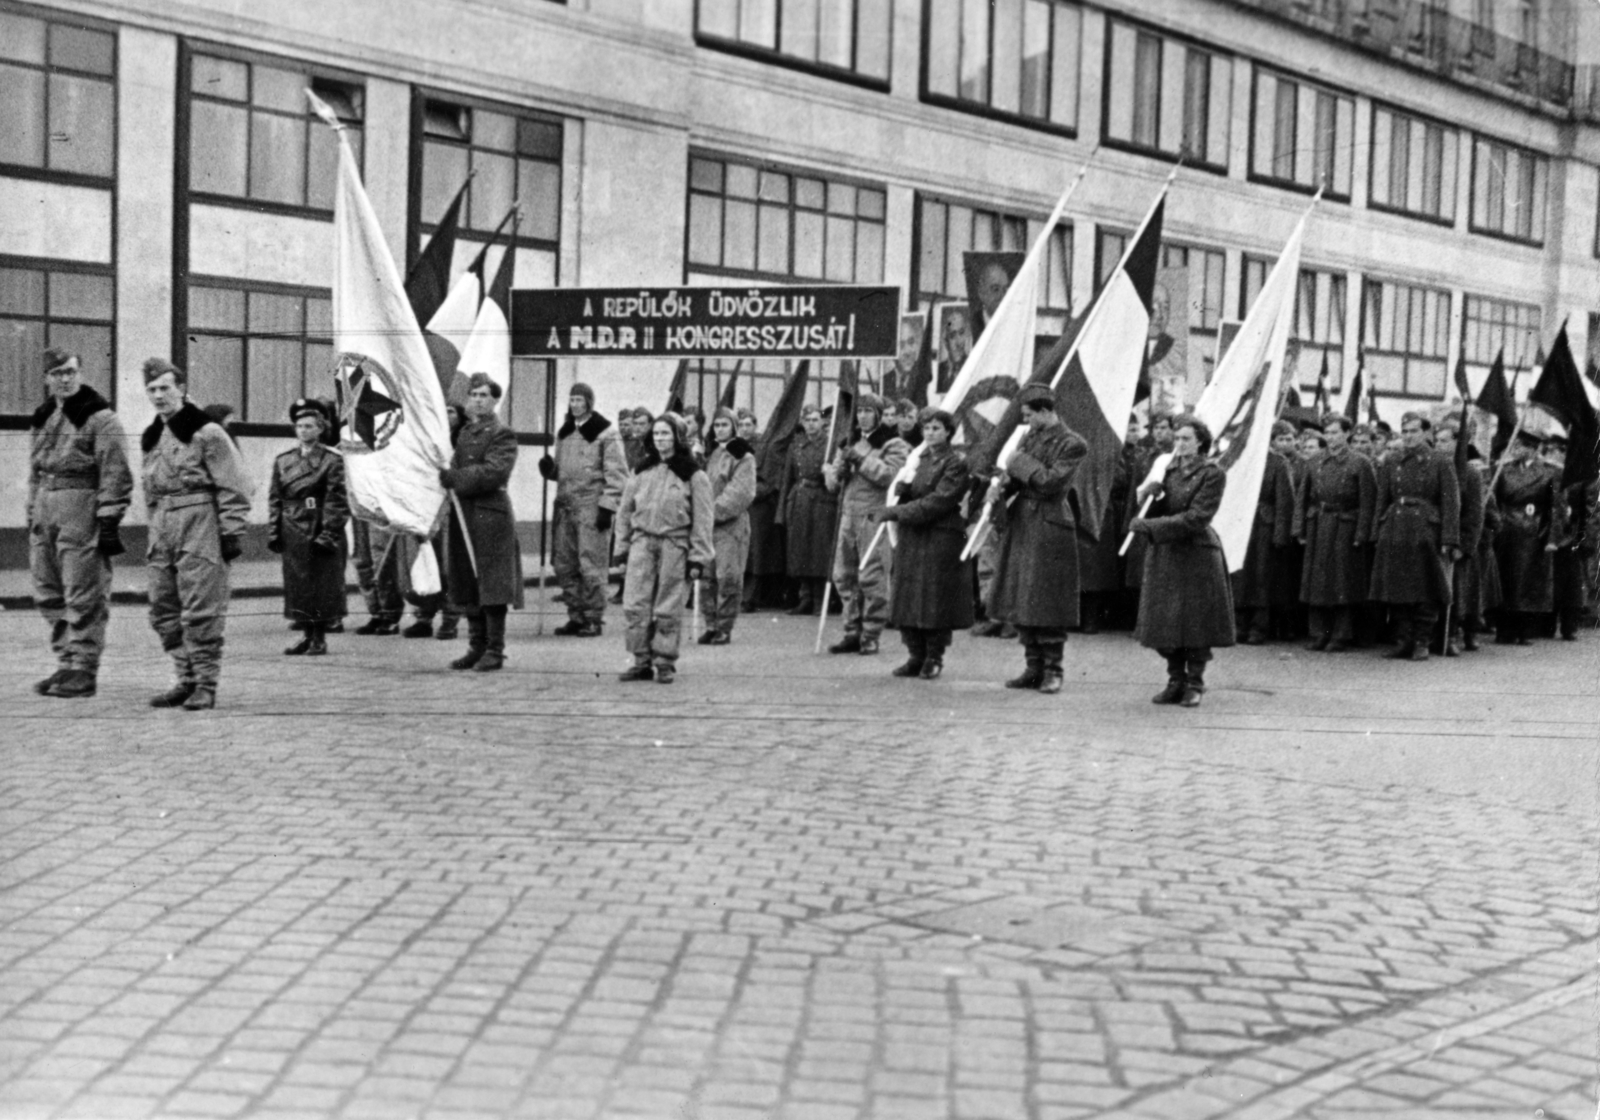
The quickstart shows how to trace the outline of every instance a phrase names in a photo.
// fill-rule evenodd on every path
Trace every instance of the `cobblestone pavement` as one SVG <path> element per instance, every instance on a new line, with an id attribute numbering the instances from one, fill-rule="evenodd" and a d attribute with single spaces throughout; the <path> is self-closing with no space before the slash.
<path id="1" fill-rule="evenodd" d="M 1160 662 L 1121 634 L 1071 640 L 1067 691 L 1051 698 L 1001 689 L 1020 661 L 1015 644 L 959 638 L 941 682 L 891 681 L 895 656 L 813 658 L 807 620 L 749 614 L 728 648 L 689 648 L 676 685 L 617 684 L 621 641 L 541 638 L 534 614 L 513 615 L 510 669 L 496 676 L 441 672 L 460 644 L 336 635 L 323 661 L 283 659 L 288 634 L 269 599 L 235 604 L 218 712 L 152 712 L 143 701 L 168 680 L 138 609 L 118 607 L 99 697 L 78 703 L 35 698 L 26 686 L 47 669 L 43 624 L 29 612 L 1 612 L 0 1117 L 639 1118 L 643 1120 L 1075 1120 L 1079 1118 L 1589 1118 L 1596 1114 L 1600 750 L 1595 725 L 1600 636 L 1414 665 L 1269 647 L 1222 651 L 1200 710 L 1153 708 Z"/>

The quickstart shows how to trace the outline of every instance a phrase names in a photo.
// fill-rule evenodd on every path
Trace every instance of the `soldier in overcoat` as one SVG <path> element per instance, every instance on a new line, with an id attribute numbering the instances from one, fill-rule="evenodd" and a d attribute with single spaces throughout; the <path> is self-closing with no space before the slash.
<path id="1" fill-rule="evenodd" d="M 495 413 L 503 389 L 485 373 L 473 373 L 467 382 L 467 420 L 458 434 L 450 468 L 440 472 L 440 483 L 453 494 L 450 506 L 446 549 L 446 584 L 453 606 L 468 620 L 468 651 L 450 663 L 452 670 L 499 671 L 504 665 L 507 608 L 522 608 L 524 601 L 520 546 L 516 532 L 514 509 L 507 488 L 519 453 L 515 433 L 499 421 Z"/>
<path id="2" fill-rule="evenodd" d="M 1552 604 L 1557 632 L 1562 640 L 1576 641 L 1578 626 L 1588 605 L 1585 568 L 1595 549 L 1593 515 L 1595 483 L 1576 481 L 1569 484 L 1563 482 L 1560 493 L 1566 528 L 1552 555 Z M 1553 435 L 1546 438 L 1541 448 L 1541 456 L 1559 475 L 1564 472 L 1568 443 L 1564 436 Z"/>
<path id="3" fill-rule="evenodd" d="M 143 489 L 149 520 L 148 570 L 151 625 L 174 660 L 177 679 L 174 687 L 150 699 L 153 707 L 203 710 L 215 707 L 229 596 L 229 565 L 241 555 L 252 492 L 235 445 L 223 428 L 187 399 L 188 374 L 169 363 L 152 357 L 142 367 L 146 393 L 158 415 L 141 435 Z"/>
<path id="4" fill-rule="evenodd" d="M 1238 613 L 1237 630 L 1244 644 L 1263 644 L 1273 632 L 1273 614 L 1293 605 L 1282 594 L 1285 589 L 1278 572 L 1282 551 L 1290 541 L 1295 513 L 1295 493 L 1286 455 L 1293 445 L 1294 433 L 1292 424 L 1281 420 L 1274 423 L 1250 538 L 1241 570 L 1233 576 L 1234 607 Z"/>
<path id="5" fill-rule="evenodd" d="M 699 608 L 705 627 L 699 644 L 728 645 L 740 611 L 751 536 L 749 509 L 755 496 L 757 482 L 754 449 L 738 436 L 735 413 L 719 407 L 713 415 L 710 442 L 704 470 L 712 485 L 714 557 L 701 584 Z"/>
<path id="6" fill-rule="evenodd" d="M 988 609 L 991 619 L 1014 625 L 1024 650 L 1025 672 L 1005 684 L 1010 688 L 1056 693 L 1062 688 L 1064 648 L 1068 631 L 1080 618 L 1075 519 L 1067 494 L 1075 472 L 1089 451 L 1086 442 L 1057 416 L 1053 391 L 1046 385 L 1029 385 L 1020 393 L 1021 421 L 1029 429 L 1005 467 L 1005 473 L 992 481 L 988 494 L 999 544 Z"/>
<path id="7" fill-rule="evenodd" d="M 1345 416 L 1336 414 L 1327 417 L 1322 435 L 1327 447 L 1303 466 L 1302 485 L 1292 532 L 1305 545 L 1299 598 L 1309 607 L 1310 649 L 1340 652 L 1354 644 L 1354 609 L 1367 600 L 1369 581 L 1366 544 L 1371 539 L 1376 496 L 1376 480 L 1372 464 L 1349 447 L 1351 423 Z"/>
<path id="8" fill-rule="evenodd" d="M 750 540 L 741 610 L 748 612 L 767 607 L 784 605 L 785 546 L 783 526 L 777 522 L 778 505 L 784 462 L 762 451 L 764 435 L 752 410 L 740 407 L 736 413 L 738 437 L 755 450 L 757 476 L 755 495 L 748 512 L 750 520 Z"/>
<path id="9" fill-rule="evenodd" d="M 33 686 L 36 693 L 61 698 L 84 698 L 94 696 L 109 614 L 112 569 L 111 558 L 124 552 L 118 528 L 131 500 L 132 478 L 126 455 L 124 430 L 108 402 L 95 389 L 81 383 L 79 356 L 53 347 L 44 353 L 45 381 L 50 398 L 32 414 L 26 519 L 34 601 L 50 628 L 50 643 L 58 668 Z"/>
<path id="10" fill-rule="evenodd" d="M 1146 516 L 1132 521 L 1130 529 L 1149 542 L 1135 636 L 1144 647 L 1154 649 L 1166 660 L 1168 683 L 1152 702 L 1196 707 L 1205 689 L 1204 672 L 1214 649 L 1232 646 L 1236 641 L 1230 582 L 1221 543 L 1211 523 L 1221 503 L 1226 483 L 1225 471 L 1207 458 L 1213 438 L 1206 424 L 1190 414 L 1174 419 L 1173 455 L 1163 479 L 1143 484 L 1136 495 L 1140 502 L 1149 494 L 1157 497 Z"/>
<path id="11" fill-rule="evenodd" d="M 285 618 L 304 624 L 302 639 L 284 651 L 289 656 L 326 654 L 326 627 L 346 614 L 345 572 L 346 560 L 345 526 L 349 518 L 343 456 L 321 440 L 330 422 L 319 402 L 301 397 L 288 410 L 297 438 L 297 446 L 278 455 L 273 463 L 268 502 L 268 549 L 282 556 Z"/>
<path id="12" fill-rule="evenodd" d="M 797 615 L 812 614 L 819 608 L 831 566 L 834 533 L 838 517 L 838 500 L 826 487 L 823 470 L 827 457 L 826 431 L 820 408 L 810 403 L 801 410 L 801 431 L 792 442 L 783 468 L 775 520 L 784 533 L 787 576 L 794 582 L 798 602 L 788 613 Z"/>
<path id="13" fill-rule="evenodd" d="M 1546 614 L 1553 609 L 1553 553 L 1566 533 L 1565 502 L 1561 501 L 1559 472 L 1534 457 L 1538 439 L 1527 432 L 1520 433 L 1509 448 L 1493 492 L 1502 519 L 1494 544 L 1501 577 L 1502 600 L 1498 615 L 1496 644 L 1530 645 L 1535 615 Z"/>
<path id="14" fill-rule="evenodd" d="M 895 676 L 935 680 L 940 674 L 953 629 L 972 625 L 971 562 L 961 560 L 966 528 L 962 508 L 970 477 L 964 457 L 949 445 L 957 424 L 950 413 L 932 408 L 923 411 L 920 443 L 923 447 L 913 478 L 897 485 L 896 504 L 885 507 L 878 519 L 898 525 L 890 616 L 908 650 L 908 660 L 892 672 Z"/>
<path id="15" fill-rule="evenodd" d="M 1400 450 L 1390 453 L 1378 469 L 1377 528 L 1371 591 L 1373 602 L 1388 603 L 1396 629 L 1396 646 L 1383 656 L 1401 660 L 1426 660 L 1433 626 L 1452 595 L 1450 569 L 1461 554 L 1461 494 L 1452 462 L 1432 447 L 1430 418 L 1419 412 L 1409 412 L 1403 417 Z"/>
<path id="16" fill-rule="evenodd" d="M 681 620 L 690 583 L 699 579 L 714 557 L 712 488 L 709 479 L 694 457 L 684 422 L 675 414 L 667 413 L 653 421 L 651 443 L 640 468 L 624 486 L 616 526 L 616 547 L 626 559 L 625 596 L 626 646 L 635 663 L 619 677 L 625 682 L 654 680 L 667 685 L 675 679 Z"/>
<path id="17" fill-rule="evenodd" d="M 1480 546 L 1483 540 L 1487 511 L 1485 479 L 1479 468 L 1481 461 L 1476 450 L 1469 443 L 1465 453 L 1465 470 L 1458 473 L 1461 507 L 1461 555 L 1454 567 L 1450 633 L 1438 635 L 1430 648 L 1453 658 L 1462 650 L 1477 651 L 1476 631 L 1482 619 L 1483 577 Z M 1461 436 L 1459 421 L 1453 418 L 1440 424 L 1435 430 L 1436 449 L 1455 464 Z"/>

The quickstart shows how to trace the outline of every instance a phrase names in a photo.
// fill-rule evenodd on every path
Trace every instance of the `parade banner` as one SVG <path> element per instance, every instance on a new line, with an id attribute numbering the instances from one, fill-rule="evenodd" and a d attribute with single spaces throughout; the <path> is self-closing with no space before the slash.
<path id="1" fill-rule="evenodd" d="M 900 290 L 890 286 L 810 285 L 777 287 L 709 287 L 518 290 L 512 294 L 512 354 L 536 357 L 683 358 L 687 357 L 858 358 L 892 357 L 896 354 Z"/>

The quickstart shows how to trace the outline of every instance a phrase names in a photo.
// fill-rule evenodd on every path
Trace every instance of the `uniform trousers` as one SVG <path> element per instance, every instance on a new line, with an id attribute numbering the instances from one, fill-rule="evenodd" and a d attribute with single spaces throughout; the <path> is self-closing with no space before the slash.
<path id="1" fill-rule="evenodd" d="M 833 567 L 833 581 L 841 600 L 846 634 L 875 639 L 879 638 L 889 617 L 891 560 L 892 549 L 886 531 L 873 550 L 864 568 L 860 560 L 872 542 L 878 526 L 869 518 L 867 511 L 846 510 L 841 520 Z"/>
<path id="2" fill-rule="evenodd" d="M 31 512 L 30 559 L 34 602 L 51 628 L 51 647 L 61 669 L 96 673 L 103 653 L 108 620 L 112 572 L 110 560 L 98 551 L 97 492 L 91 489 L 40 489 Z"/>
<path id="3" fill-rule="evenodd" d="M 623 609 L 626 626 L 625 645 L 638 665 L 674 665 L 679 655 L 681 624 L 689 586 L 687 577 L 688 539 L 643 534 L 636 531 L 629 547 Z"/>
<path id="4" fill-rule="evenodd" d="M 230 588 L 229 569 L 221 555 L 220 527 L 214 499 L 207 495 L 194 504 L 169 505 L 165 499 L 158 502 L 150 517 L 148 560 L 150 621 L 164 649 L 172 655 L 179 683 L 215 690 L 219 677 Z"/>
<path id="5" fill-rule="evenodd" d="M 569 621 L 597 624 L 602 623 L 607 599 L 611 530 L 596 528 L 600 508 L 597 501 L 574 505 L 558 501 L 552 548 L 552 570 L 558 585 L 562 588 Z"/>

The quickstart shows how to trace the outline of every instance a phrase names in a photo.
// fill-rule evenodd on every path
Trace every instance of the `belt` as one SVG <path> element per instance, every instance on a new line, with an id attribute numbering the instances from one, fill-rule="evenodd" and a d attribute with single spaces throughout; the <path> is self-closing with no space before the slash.
<path id="1" fill-rule="evenodd" d="M 44 472 L 37 477 L 40 488 L 47 490 L 76 490 L 83 489 L 94 490 L 98 488 L 98 479 L 96 475 L 90 474 L 58 473 Z"/>
<path id="2" fill-rule="evenodd" d="M 158 509 L 173 510 L 201 505 L 214 504 L 214 494 L 209 491 L 195 491 L 161 495 L 155 497 L 152 504 Z"/>
<path id="3" fill-rule="evenodd" d="M 1396 505 L 1406 508 L 1420 508 L 1429 510 L 1433 510 L 1437 508 L 1434 503 L 1425 499 L 1414 497 L 1403 496 L 1396 499 Z"/>
<path id="4" fill-rule="evenodd" d="M 1355 512 L 1359 507 L 1322 502 L 1319 508 L 1324 512 L 1336 513 Z"/>

